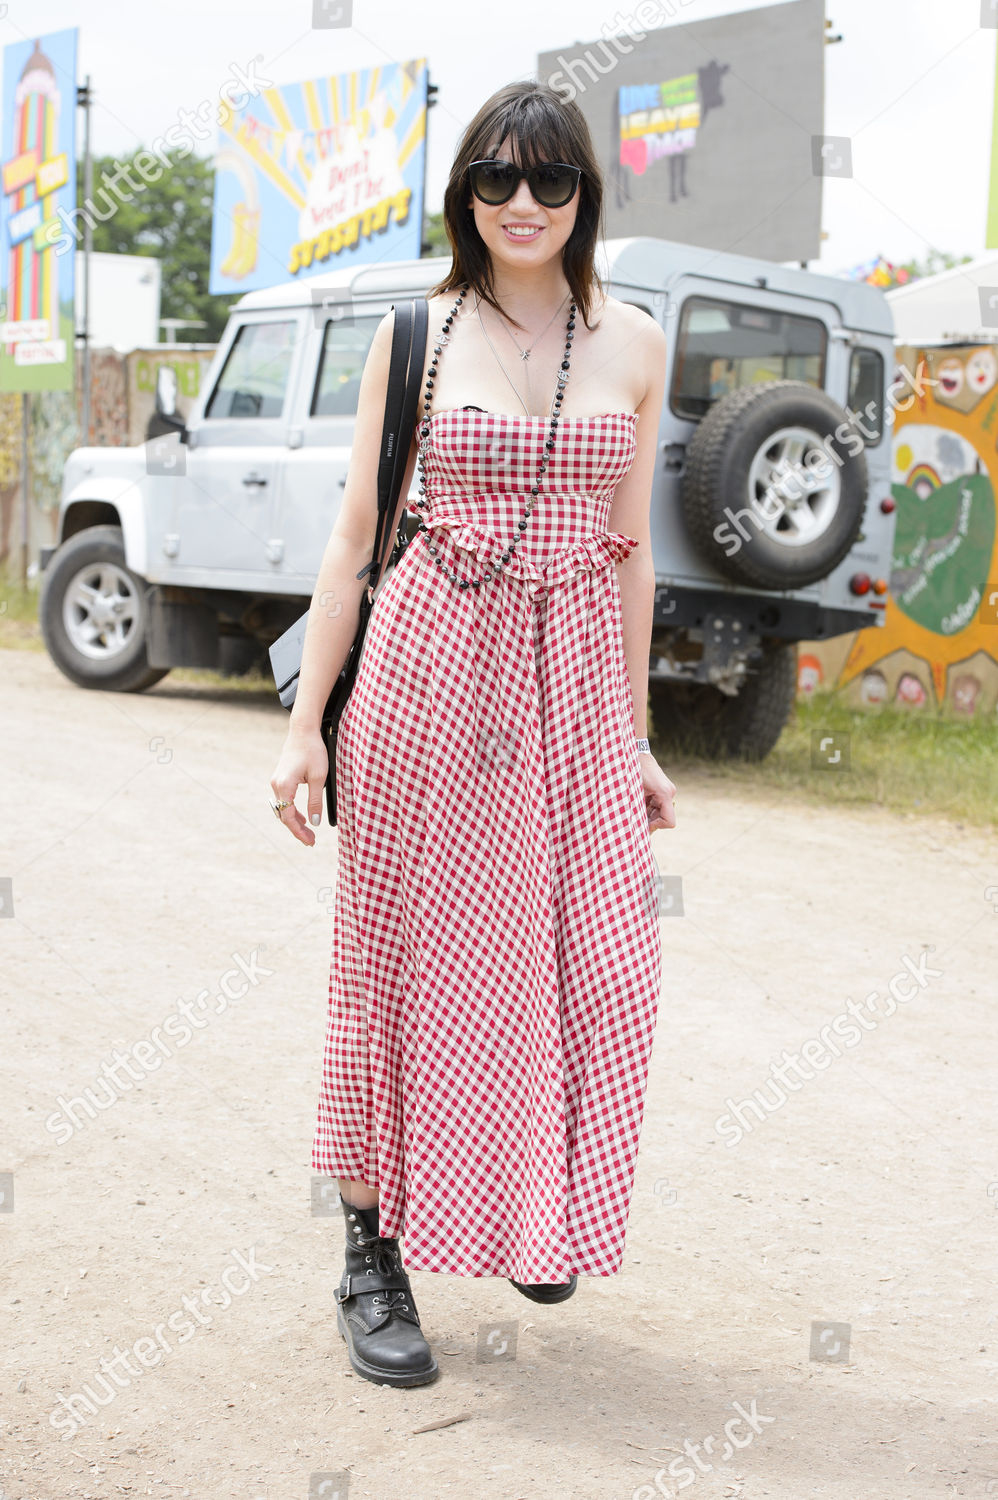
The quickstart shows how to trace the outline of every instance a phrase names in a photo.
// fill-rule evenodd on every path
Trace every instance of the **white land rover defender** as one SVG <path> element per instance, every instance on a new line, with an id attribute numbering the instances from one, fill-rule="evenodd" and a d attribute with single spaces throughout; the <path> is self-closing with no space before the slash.
<path id="1" fill-rule="evenodd" d="M 776 743 L 796 692 L 796 643 L 882 625 L 893 540 L 888 392 L 894 369 L 893 320 L 884 295 L 872 286 L 648 237 L 607 241 L 599 269 L 610 294 L 642 307 L 668 334 L 668 374 L 651 508 L 651 534 L 657 581 L 649 685 L 654 733 L 693 731 L 708 754 L 762 757 Z M 79 448 L 66 463 L 56 545 L 42 549 L 41 624 L 47 648 L 60 669 L 78 685 L 135 692 L 161 679 L 173 666 L 229 667 L 242 655 L 266 660 L 266 647 L 307 608 L 346 477 L 361 372 L 373 332 L 394 301 L 423 293 L 442 277 L 447 261 L 425 259 L 347 269 L 247 294 L 234 307 L 198 401 L 181 417 L 167 369 L 161 376 L 149 441 L 137 448 Z"/>

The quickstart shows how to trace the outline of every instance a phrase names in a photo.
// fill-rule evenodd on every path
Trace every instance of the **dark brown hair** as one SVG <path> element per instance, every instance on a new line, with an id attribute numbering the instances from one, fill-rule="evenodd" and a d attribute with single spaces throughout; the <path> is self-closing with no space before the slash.
<path id="1" fill-rule="evenodd" d="M 564 273 L 587 328 L 598 279 L 595 267 L 596 246 L 602 229 L 603 185 L 602 174 L 585 117 L 578 105 L 545 84 L 530 80 L 508 84 L 490 97 L 468 125 L 459 143 L 444 196 L 443 219 L 453 258 L 448 276 L 427 292 L 427 297 L 459 290 L 467 281 L 482 300 L 502 312 L 494 293 L 492 260 L 475 224 L 473 209 L 467 205 L 470 196 L 469 163 L 494 157 L 507 137 L 514 144 L 519 165 L 527 167 L 543 162 L 563 162 L 581 168 L 577 214 L 573 230 L 562 251 Z"/>

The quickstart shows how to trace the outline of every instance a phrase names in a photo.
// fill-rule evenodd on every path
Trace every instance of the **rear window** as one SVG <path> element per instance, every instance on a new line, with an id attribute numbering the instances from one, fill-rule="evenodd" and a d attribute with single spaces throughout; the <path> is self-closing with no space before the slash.
<path id="1" fill-rule="evenodd" d="M 848 408 L 860 418 L 861 425 L 860 430 L 868 446 L 874 446 L 881 440 L 883 429 L 884 362 L 879 352 L 870 348 L 860 347 L 852 350 L 850 362 Z"/>
<path id="2" fill-rule="evenodd" d="M 828 331 L 819 319 L 723 300 L 697 296 L 688 298 L 682 307 L 670 397 L 672 410 L 679 416 L 699 421 L 713 402 L 730 391 L 775 379 L 794 379 L 823 389 Z"/>

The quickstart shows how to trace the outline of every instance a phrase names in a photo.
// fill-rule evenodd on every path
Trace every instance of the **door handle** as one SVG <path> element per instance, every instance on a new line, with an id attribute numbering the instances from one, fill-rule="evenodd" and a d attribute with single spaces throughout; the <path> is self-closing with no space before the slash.
<path id="1" fill-rule="evenodd" d="M 267 485 L 268 479 L 254 472 L 243 477 L 242 483 L 247 486 L 258 486 L 262 487 Z"/>

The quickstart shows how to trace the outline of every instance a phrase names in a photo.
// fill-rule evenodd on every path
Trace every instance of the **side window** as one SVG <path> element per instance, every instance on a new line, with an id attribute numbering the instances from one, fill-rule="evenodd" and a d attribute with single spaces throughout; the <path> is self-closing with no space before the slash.
<path id="1" fill-rule="evenodd" d="M 326 322 L 318 370 L 309 415 L 317 417 L 355 415 L 362 373 L 369 349 L 382 317 L 380 313 L 373 316 L 356 316 Z"/>
<path id="2" fill-rule="evenodd" d="M 206 419 L 279 418 L 282 413 L 296 339 L 297 325 L 295 320 L 245 324 L 239 329 L 206 408 Z"/>
<path id="3" fill-rule="evenodd" d="M 716 399 L 736 389 L 774 379 L 792 379 L 823 388 L 828 333 L 822 320 L 765 308 L 696 296 L 688 298 L 682 307 L 670 399 L 675 414 L 698 421 Z"/>
<path id="4" fill-rule="evenodd" d="M 861 347 L 853 350 L 850 358 L 848 404 L 849 410 L 862 419 L 861 433 L 866 439 L 867 446 L 876 446 L 883 434 L 884 363 L 879 351 Z M 873 436 L 865 437 L 872 431 Z"/>

